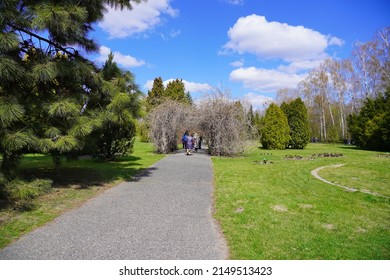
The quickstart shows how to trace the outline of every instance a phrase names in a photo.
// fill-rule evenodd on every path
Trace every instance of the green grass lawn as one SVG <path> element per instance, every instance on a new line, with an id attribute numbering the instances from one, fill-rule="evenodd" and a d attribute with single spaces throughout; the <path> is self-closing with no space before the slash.
<path id="1" fill-rule="evenodd" d="M 390 197 L 390 158 L 378 157 L 376 152 L 362 151 L 349 146 L 322 144 L 311 144 L 304 150 L 269 151 L 252 148 L 245 156 L 237 158 L 227 158 L 213 157 L 215 180 L 216 217 L 219 221 L 229 245 L 232 259 L 390 259 L 390 199 L 359 192 L 348 192 L 343 189 L 320 181 L 311 175 L 311 171 L 318 167 L 336 164 L 346 164 L 342 167 L 322 169 L 319 175 L 329 181 L 360 190 L 366 190 Z M 321 153 L 342 153 L 344 157 L 330 158 L 317 157 L 309 161 L 311 155 Z M 286 154 L 304 156 L 303 160 L 284 160 Z M 264 157 L 273 164 L 260 164 Z"/>
<path id="2" fill-rule="evenodd" d="M 136 174 L 164 157 L 154 153 L 152 145 L 148 143 L 143 143 L 136 141 L 134 145 L 134 153 L 130 156 L 122 158 L 112 162 L 104 162 L 91 159 L 87 159 L 71 161 L 64 161 L 59 169 L 55 169 L 51 157 L 43 155 L 28 155 L 23 158 L 21 165 L 20 172 L 25 179 L 42 178 L 48 178 L 53 179 L 53 188 L 51 192 L 36 199 L 34 203 L 34 208 L 30 211 L 16 211 L 10 208 L 6 208 L 0 209 L 0 248 L 2 248 L 22 235 L 44 224 L 58 216 L 62 213 L 79 205 L 88 199 L 96 195 L 122 181 L 130 180 Z"/>

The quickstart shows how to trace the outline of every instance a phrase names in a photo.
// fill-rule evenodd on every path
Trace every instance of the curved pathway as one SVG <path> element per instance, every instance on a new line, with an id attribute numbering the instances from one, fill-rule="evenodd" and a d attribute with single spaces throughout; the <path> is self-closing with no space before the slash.
<path id="1" fill-rule="evenodd" d="M 212 215 L 213 176 L 212 169 L 212 164 L 209 156 L 202 154 L 187 156 L 182 153 L 178 153 L 166 157 L 148 169 L 132 181 L 122 183 L 116 187 L 110 189 L 76 209 L 69 211 L 48 224 L 26 235 L 17 241 L 0 251 L 0 259 L 133 259 L 225 259 L 229 254 L 224 240 Z"/>
<path id="2" fill-rule="evenodd" d="M 343 188 L 344 189 L 347 191 L 351 192 L 355 192 L 359 191 L 363 193 L 370 194 L 376 196 L 387 198 L 390 198 L 390 197 L 382 195 L 366 190 L 360 190 L 353 188 L 345 186 L 340 185 L 329 181 L 319 176 L 318 173 L 321 170 L 327 168 L 336 168 L 346 165 L 344 164 L 337 164 L 335 165 L 325 166 L 319 167 L 311 171 L 311 174 L 316 178 L 328 184 Z"/>

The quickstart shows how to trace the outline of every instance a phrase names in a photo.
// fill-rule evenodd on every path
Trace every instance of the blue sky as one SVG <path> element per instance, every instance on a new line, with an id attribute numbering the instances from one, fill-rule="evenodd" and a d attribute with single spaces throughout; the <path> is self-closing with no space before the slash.
<path id="1" fill-rule="evenodd" d="M 390 25 L 390 0 L 329 0 L 325 1 L 303 0 L 150 0 L 137 6 L 131 11 L 116 11 L 109 8 L 103 21 L 98 23 L 91 35 L 100 45 L 100 52 L 90 57 L 98 64 L 104 62 L 111 50 L 114 54 L 114 59 L 122 69 L 129 70 L 135 75 L 137 83 L 146 94 L 154 79 L 159 76 L 165 81 L 178 78 L 183 80 L 194 98 L 198 98 L 204 93 L 215 87 L 230 92 L 232 98 L 245 100 L 260 108 L 262 102 L 274 98 L 278 89 L 288 87 L 293 87 L 304 78 L 307 72 L 329 56 L 340 60 L 349 56 L 355 42 L 364 42 L 370 40 L 379 29 Z"/>

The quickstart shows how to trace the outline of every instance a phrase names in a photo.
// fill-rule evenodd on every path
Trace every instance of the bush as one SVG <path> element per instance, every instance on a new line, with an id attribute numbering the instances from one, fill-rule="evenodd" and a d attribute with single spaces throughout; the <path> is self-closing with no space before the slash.
<path id="1" fill-rule="evenodd" d="M 149 136 L 150 132 L 150 129 L 148 124 L 145 120 L 141 119 L 137 121 L 137 132 L 140 137 L 140 141 L 143 142 L 149 142 L 150 140 Z"/>
<path id="2" fill-rule="evenodd" d="M 136 134 L 136 130 L 134 122 L 129 122 L 125 125 L 109 122 L 101 128 L 91 134 L 90 141 L 88 144 L 90 150 L 93 156 L 96 157 L 107 160 L 113 160 L 118 157 L 125 156 L 132 153 L 132 150 Z"/>

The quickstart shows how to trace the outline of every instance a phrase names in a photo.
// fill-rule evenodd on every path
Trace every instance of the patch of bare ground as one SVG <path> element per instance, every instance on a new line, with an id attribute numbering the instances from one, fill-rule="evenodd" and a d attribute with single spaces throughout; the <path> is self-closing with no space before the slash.
<path id="1" fill-rule="evenodd" d="M 288 208 L 286 206 L 282 205 L 276 205 L 272 206 L 272 209 L 278 212 L 288 212 Z"/>

